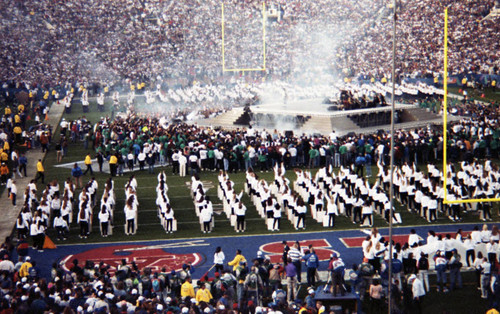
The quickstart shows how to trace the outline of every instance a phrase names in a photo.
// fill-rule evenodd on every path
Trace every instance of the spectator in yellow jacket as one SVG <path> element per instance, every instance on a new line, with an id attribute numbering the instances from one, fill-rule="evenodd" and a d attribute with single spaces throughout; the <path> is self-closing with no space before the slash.
<path id="1" fill-rule="evenodd" d="M 241 261 L 246 261 L 245 257 L 243 256 L 240 249 L 237 249 L 236 254 L 236 255 L 232 261 L 228 262 L 229 267 L 230 266 L 233 266 L 233 272 L 237 270 L 236 269 L 240 264 Z"/>
<path id="2" fill-rule="evenodd" d="M 25 261 L 21 266 L 19 270 L 19 275 L 21 278 L 30 276 L 29 275 L 29 270 L 32 266 L 31 261 L 31 259 L 28 255 L 25 259 Z"/>
<path id="3" fill-rule="evenodd" d="M 116 176 L 117 172 L 116 173 L 117 169 L 118 159 L 116 155 L 111 155 L 109 160 L 109 164 L 111 176 Z"/>
<path id="4" fill-rule="evenodd" d="M 86 166 L 86 170 L 84 171 L 83 175 L 86 175 L 87 172 L 90 171 L 90 174 L 93 175 L 92 163 L 92 159 L 90 153 L 88 153 L 85 158 L 84 162 Z"/>
<path id="5" fill-rule="evenodd" d="M 191 277 L 187 277 L 185 282 L 182 284 L 181 289 L 181 297 L 183 298 L 187 297 L 191 298 L 195 298 L 195 294 L 193 286 L 191 283 Z"/>
<path id="6" fill-rule="evenodd" d="M 9 169 L 5 162 L 2 162 L 0 166 L 0 173 L 1 181 L 1 185 L 5 185 L 9 176 Z"/>
<path id="7" fill-rule="evenodd" d="M 37 170 L 37 173 L 35 179 L 34 179 L 36 183 L 39 180 L 37 179 L 41 179 L 42 183 L 44 183 L 44 168 L 41 159 L 39 159 L 36 166 Z"/>
<path id="8" fill-rule="evenodd" d="M 201 302 L 206 302 L 207 304 L 211 301 L 213 297 L 208 289 L 206 289 L 205 284 L 206 283 L 202 283 L 200 286 L 200 287 L 196 293 L 196 300 L 198 305 Z"/>

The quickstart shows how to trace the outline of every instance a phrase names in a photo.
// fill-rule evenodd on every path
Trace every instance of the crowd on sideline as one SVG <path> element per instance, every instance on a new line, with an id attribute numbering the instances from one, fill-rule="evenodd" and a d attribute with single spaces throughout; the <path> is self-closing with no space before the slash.
<path id="1" fill-rule="evenodd" d="M 48 151 L 52 140 L 53 131 L 51 126 L 44 121 L 49 108 L 48 103 L 44 100 L 34 103 L 30 103 L 25 105 L 21 104 L 14 106 L 5 105 L 2 109 L 2 117 L 0 123 L 0 160 L 1 164 L 0 171 L 2 185 L 7 184 L 9 179 L 12 178 L 27 176 L 27 171 L 28 161 L 25 152 L 31 149 L 41 149 L 42 153 Z M 32 163 L 36 163 L 33 159 Z"/>
<path id="2" fill-rule="evenodd" d="M 470 232 L 464 232 L 460 229 L 455 233 L 442 234 L 429 230 L 427 238 L 423 239 L 412 230 L 407 240 L 402 243 L 395 243 L 393 257 L 389 256 L 388 242 L 374 227 L 362 245 L 364 258 L 351 265 L 336 253 L 332 253 L 327 264 L 322 264 L 313 246 L 302 247 L 299 241 L 283 241 L 283 253 L 281 261 L 274 263 L 262 252 L 244 252 L 233 247 L 234 253 L 225 253 L 221 247 L 217 247 L 213 256 L 213 267 L 204 274 L 196 273 L 195 265 L 185 264 L 179 270 L 160 267 L 139 269 L 134 262 L 128 264 L 125 259 L 115 265 L 97 261 L 79 261 L 75 259 L 66 265 L 53 263 L 49 278 L 43 278 L 36 260 L 30 258 L 26 241 L 20 241 L 16 247 L 9 237 L 1 247 L 0 280 L 2 301 L 0 306 L 3 311 L 11 310 L 17 313 L 37 313 L 47 311 L 70 313 L 250 313 L 286 313 L 295 312 L 321 313 L 331 310 L 314 298 L 320 289 L 335 296 L 356 295 L 364 311 L 372 313 L 382 311 L 387 305 L 385 301 L 390 283 L 394 309 L 402 313 L 421 313 L 422 307 L 427 306 L 425 295 L 432 289 L 429 285 L 429 275 L 437 277 L 437 293 L 453 293 L 458 289 L 481 290 L 481 296 L 490 307 L 498 306 L 500 295 L 500 277 L 497 257 L 499 233 L 497 225 L 480 227 L 476 227 Z M 475 274 L 474 286 L 463 286 L 461 271 L 472 270 Z M 392 263 L 392 279 L 388 275 L 388 265 Z"/>

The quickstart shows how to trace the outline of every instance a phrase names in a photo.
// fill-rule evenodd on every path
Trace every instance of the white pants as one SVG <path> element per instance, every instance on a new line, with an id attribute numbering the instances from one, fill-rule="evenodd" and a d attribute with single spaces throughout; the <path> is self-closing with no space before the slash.
<path id="1" fill-rule="evenodd" d="M 424 286 L 426 292 L 429 292 L 429 279 L 428 270 L 419 270 L 418 275 L 418 277 L 422 282 Z"/>
<path id="2" fill-rule="evenodd" d="M 179 164 L 179 172 L 181 177 L 185 177 L 186 175 L 186 164 Z"/>

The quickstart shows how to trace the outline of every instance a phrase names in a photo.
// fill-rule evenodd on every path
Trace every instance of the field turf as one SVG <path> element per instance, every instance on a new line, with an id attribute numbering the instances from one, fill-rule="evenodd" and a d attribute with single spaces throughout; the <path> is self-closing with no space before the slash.
<path id="1" fill-rule="evenodd" d="M 64 243 L 71 243 L 113 241 L 147 240 L 177 238 L 187 238 L 202 235 L 189 190 L 190 176 L 182 177 L 171 175 L 171 167 L 155 168 L 156 175 L 148 174 L 147 170 L 134 172 L 138 182 L 138 189 L 137 194 L 139 202 L 138 229 L 136 235 L 128 236 L 124 235 L 124 216 L 123 209 L 125 196 L 123 187 L 131 174 L 126 173 L 120 177 L 114 177 L 116 200 L 113 235 L 107 238 L 102 238 L 99 231 L 97 216 L 97 206 L 94 210 L 93 226 L 91 236 L 84 240 L 78 238 L 79 229 L 76 223 L 76 216 L 77 210 L 74 210 L 74 218 L 68 238 Z M 165 171 L 169 188 L 168 194 L 178 222 L 178 231 L 172 234 L 166 234 L 160 224 L 155 203 L 156 195 L 157 174 L 160 169 Z M 46 183 L 56 178 L 63 189 L 63 183 L 70 175 L 70 168 L 55 168 L 56 162 L 55 144 L 59 138 L 59 131 L 55 130 L 51 149 L 46 156 L 44 162 L 46 173 Z M 247 226 L 246 234 L 264 234 L 269 233 L 266 228 L 264 219 L 259 216 L 246 194 L 242 199 L 248 208 L 246 216 Z M 89 151 L 93 156 L 91 144 L 86 151 L 82 142 L 70 143 L 67 156 L 63 159 L 62 163 L 71 163 L 77 161 L 82 161 Z M 205 187 L 210 187 L 208 192 L 214 205 L 215 212 L 222 202 L 217 197 L 217 174 L 213 172 L 202 172 L 200 176 L 205 183 Z M 215 228 L 210 236 L 223 236 L 236 234 L 225 214 L 219 215 L 215 213 Z M 402 209 L 400 205 L 396 202 L 397 211 L 401 214 L 403 226 L 420 225 L 430 224 L 416 215 Z M 354 225 L 347 217 L 339 216 L 336 222 L 335 230 L 352 229 L 359 229 L 359 225 Z M 98 173 L 98 166 L 94 162 L 93 167 L 96 179 L 99 183 L 98 200 L 101 198 L 104 184 L 110 174 Z M 228 175 L 235 183 L 235 190 L 240 191 L 243 187 L 245 176 L 244 171 Z M 88 120 L 94 123 L 102 116 L 110 112 L 98 113 L 95 102 L 91 102 L 91 112 L 84 115 Z M 306 221 L 307 231 L 327 231 L 328 229 L 315 222 L 308 213 Z M 77 102 L 73 107 L 72 113 L 62 115 L 68 120 L 73 120 L 83 116 L 81 105 Z M 290 233 L 297 232 L 287 219 L 283 217 L 280 233 Z M 479 216 L 474 213 L 466 213 L 463 222 L 479 223 Z M 385 221 L 380 215 L 375 215 L 374 226 L 381 227 L 388 227 Z M 273 172 L 259 173 L 259 176 L 269 182 L 273 180 Z M 446 217 L 440 216 L 436 224 L 453 223 Z M 292 183 L 295 178 L 295 174 L 290 169 L 286 175 Z M 51 229 L 47 234 L 55 240 L 55 231 Z M 90 172 L 82 180 L 84 184 L 90 179 Z M 43 186 L 39 183 L 38 190 L 42 190 Z M 79 188 L 75 193 L 76 197 L 80 192 Z M 372 171 L 376 176 L 376 167 Z M 371 177 L 372 184 L 376 177 Z"/>

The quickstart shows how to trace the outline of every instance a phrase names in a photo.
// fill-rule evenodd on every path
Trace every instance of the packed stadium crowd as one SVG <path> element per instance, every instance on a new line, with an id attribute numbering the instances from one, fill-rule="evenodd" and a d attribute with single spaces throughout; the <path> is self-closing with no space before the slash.
<path id="1" fill-rule="evenodd" d="M 107 1 L 73 1 L 65 2 L 8 0 L 2 13 L 1 46 L 3 53 L 0 76 L 5 80 L 42 85 L 54 85 L 80 81 L 114 83 L 126 78 L 138 81 L 165 79 L 174 85 L 186 85 L 194 78 L 209 81 L 221 77 L 221 4 L 217 1 L 129 1 L 118 3 Z M 385 18 L 390 14 L 389 1 L 331 1 L 324 0 L 315 2 L 292 1 L 267 1 L 267 7 L 279 10 L 280 18 L 266 27 L 266 61 L 270 74 L 281 76 L 285 74 L 302 75 L 309 81 L 321 79 L 317 74 L 333 66 L 335 71 L 353 76 L 362 75 L 380 78 L 389 77 L 391 40 L 389 36 L 392 20 Z M 450 39 L 453 44 L 450 53 L 450 71 L 457 74 L 472 72 L 491 73 L 498 72 L 498 24 L 494 20 L 482 20 L 496 4 L 493 0 L 483 1 L 475 0 L 456 3 L 450 7 Z M 421 1 L 401 1 L 398 22 L 400 45 L 401 74 L 422 75 L 438 73 L 442 63 L 442 36 L 444 8 L 452 1 Z M 263 63 L 261 33 L 262 3 L 258 1 L 225 3 L 226 25 L 225 47 L 228 68 L 258 67 Z"/>
<path id="2" fill-rule="evenodd" d="M 359 307 L 364 299 L 364 312 L 377 313 L 387 306 L 388 285 L 391 285 L 393 309 L 402 313 L 419 313 L 425 302 L 425 296 L 430 290 L 429 275 L 436 276 L 438 293 L 453 293 L 458 289 L 478 289 L 491 307 L 496 305 L 500 298 L 500 278 L 498 271 L 497 257 L 499 233 L 496 224 L 490 229 L 485 224 L 482 229 L 475 227 L 473 231 L 466 235 L 460 229 L 454 234 L 436 234 L 433 230 L 429 230 L 427 239 L 423 240 L 413 230 L 404 244 L 396 242 L 392 258 L 389 253 L 387 240 L 374 227 L 363 243 L 363 259 L 349 266 L 337 253 L 332 253 L 327 266 L 321 264 L 313 246 L 301 247 L 299 242 L 283 241 L 283 255 L 281 261 L 274 263 L 262 252 L 243 252 L 239 249 L 227 248 L 236 251 L 231 261 L 221 247 L 217 247 L 213 256 L 213 266 L 205 274 L 196 274 L 195 265 L 185 264 L 178 270 L 161 267 L 139 269 L 135 263 L 124 260 L 116 265 L 109 265 L 103 262 L 73 260 L 70 266 L 53 263 L 49 278 L 42 277 L 37 262 L 28 255 L 28 244 L 22 240 L 16 247 L 9 238 L 1 246 L 2 260 L 0 264 L 1 310 L 6 313 L 42 313 L 46 311 L 68 313 L 298 313 L 321 313 L 331 310 L 314 298 L 317 293 L 329 291 L 335 296 L 353 295 L 359 298 Z M 477 276 L 473 287 L 463 286 L 461 273 L 465 270 L 473 270 Z M 388 275 L 388 264 L 392 264 L 392 279 Z M 460 256 L 459 251 L 466 255 L 466 260 Z M 305 292 L 300 293 L 301 288 L 305 288 Z"/>

